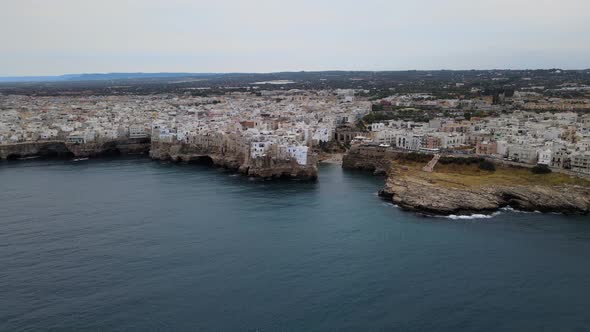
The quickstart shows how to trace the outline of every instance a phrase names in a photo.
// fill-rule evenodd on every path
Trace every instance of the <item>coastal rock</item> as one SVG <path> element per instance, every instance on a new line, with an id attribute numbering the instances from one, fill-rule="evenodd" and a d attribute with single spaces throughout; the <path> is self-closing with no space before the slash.
<path id="1" fill-rule="evenodd" d="M 62 141 L 52 141 L 30 142 L 7 144 L 0 145 L 0 159 L 13 159 L 37 157 L 44 158 L 61 158 L 84 157 L 98 157 L 110 155 L 143 154 L 149 151 L 150 144 L 149 139 L 122 139 L 98 143 L 76 144 L 69 143 Z"/>
<path id="2" fill-rule="evenodd" d="M 442 215 L 484 213 L 488 213 L 507 206 L 520 210 L 528 211 L 555 212 L 567 214 L 588 214 L 590 210 L 590 189 L 586 187 L 566 185 L 560 186 L 490 186 L 474 188 L 458 188 L 442 187 L 419 178 L 390 176 L 382 192 L 382 196 L 390 198 L 393 203 L 406 210 L 429 214 Z"/>
<path id="3" fill-rule="evenodd" d="M 10 160 L 13 159 L 37 157 L 69 157 L 73 156 L 64 143 L 60 141 L 50 141 L 46 142 L 17 143 L 0 145 L 0 159 L 6 159 Z"/>
<path id="4" fill-rule="evenodd" d="M 376 147 L 372 148 L 353 147 L 342 158 L 342 168 L 365 170 L 373 172 L 377 175 L 385 175 L 388 171 L 392 160 L 395 159 L 397 154 L 389 152 L 384 148 L 380 148 Z"/>
<path id="5" fill-rule="evenodd" d="M 392 202 L 404 210 L 431 215 L 450 215 L 491 213 L 503 207 L 510 207 L 520 210 L 528 211 L 555 212 L 567 214 L 590 214 L 590 186 L 576 185 L 574 180 L 567 184 L 553 185 L 549 183 L 532 184 L 513 184 L 504 182 L 503 184 L 479 184 L 465 185 L 459 182 L 447 181 L 447 183 L 436 181 L 423 172 L 415 172 L 416 165 L 423 161 L 408 165 L 404 164 L 404 152 L 372 146 L 358 146 L 350 149 L 343 157 L 343 168 L 367 170 L 380 175 L 384 174 L 388 176 L 385 186 L 379 193 L 381 197 Z M 496 167 L 505 167 L 501 163 Z"/>
<path id="6" fill-rule="evenodd" d="M 147 154 L 149 151 L 150 143 L 149 139 L 123 139 L 121 140 L 117 140 L 98 143 L 76 144 L 66 143 L 67 149 L 73 153 L 75 157 L 96 157 L 113 156 L 135 154 Z"/>
<path id="7" fill-rule="evenodd" d="M 312 155 L 308 160 L 308 165 L 299 165 L 293 160 L 277 160 L 273 158 L 262 158 L 252 159 L 242 153 L 231 153 L 221 154 L 210 151 L 203 151 L 186 144 L 175 144 L 160 142 L 152 142 L 150 153 L 151 158 L 157 160 L 169 160 L 177 162 L 197 162 L 206 160 L 213 165 L 229 169 L 234 170 L 246 176 L 268 179 L 284 178 L 302 180 L 316 180 L 318 172 L 317 161 Z"/>

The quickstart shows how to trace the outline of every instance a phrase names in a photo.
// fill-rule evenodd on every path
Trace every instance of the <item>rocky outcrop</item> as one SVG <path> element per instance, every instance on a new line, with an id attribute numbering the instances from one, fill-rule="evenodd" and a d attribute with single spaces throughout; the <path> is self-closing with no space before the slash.
<path id="1" fill-rule="evenodd" d="M 377 175 L 386 175 L 390 168 L 391 162 L 397 158 L 397 154 L 387 150 L 386 148 L 353 146 L 343 157 L 342 162 L 342 168 L 365 170 L 370 171 Z"/>
<path id="2" fill-rule="evenodd" d="M 316 180 L 318 174 L 317 159 L 314 155 L 308 156 L 308 163 L 300 166 L 294 159 L 282 160 L 269 157 L 253 159 L 242 153 L 218 153 L 207 150 L 199 150 L 187 144 L 175 144 L 159 142 L 150 142 L 149 138 L 144 139 L 131 139 L 111 141 L 102 143 L 74 144 L 58 141 L 19 143 L 7 145 L 0 145 L 0 159 L 19 159 L 32 157 L 63 158 L 90 157 L 98 157 L 134 154 L 149 154 L 152 159 L 191 163 L 204 163 L 234 170 L 248 176 L 269 179 L 283 178 L 303 180 Z"/>
<path id="3" fill-rule="evenodd" d="M 385 186 L 380 192 L 380 196 L 392 202 L 404 210 L 433 215 L 451 215 L 491 213 L 500 208 L 509 206 L 515 209 L 526 211 L 555 212 L 567 214 L 590 214 L 590 186 L 570 184 L 556 185 L 545 184 L 515 185 L 462 185 L 458 183 L 451 185 L 447 185 L 434 181 L 428 177 L 426 172 L 417 173 L 409 170 L 404 164 L 407 160 L 407 153 L 390 149 L 373 146 L 353 146 L 343 157 L 343 168 L 368 170 L 376 174 L 384 174 L 388 176 Z M 418 164 L 422 163 L 426 164 L 431 157 L 426 155 L 424 160 L 419 160 Z M 497 167 L 507 167 L 500 163 Z"/>
<path id="4" fill-rule="evenodd" d="M 129 139 L 112 141 L 100 143 L 74 144 L 66 143 L 68 150 L 72 152 L 75 157 L 100 157 L 139 154 L 145 154 L 149 153 L 150 145 L 149 137 L 145 139 Z"/>
<path id="5" fill-rule="evenodd" d="M 233 170 L 247 176 L 269 179 L 285 178 L 289 179 L 306 180 L 316 180 L 318 175 L 317 160 L 312 156 L 308 157 L 308 165 L 299 165 L 293 160 L 278 160 L 270 157 L 253 159 L 242 153 L 218 153 L 208 150 L 201 150 L 187 144 L 176 144 L 160 142 L 152 142 L 150 153 L 150 158 L 158 160 L 169 160 L 177 162 L 188 162 L 186 163 L 205 162 L 217 166 Z"/>
<path id="6" fill-rule="evenodd" d="M 66 146 L 64 142 L 58 141 L 47 141 L 49 142 L 20 143 L 0 145 L 0 159 L 6 159 L 11 160 L 23 158 L 38 157 L 48 158 L 53 157 L 73 157 L 74 155 Z"/>
<path id="7" fill-rule="evenodd" d="M 73 144 L 60 141 L 31 142 L 0 145 L 0 159 L 15 159 L 35 157 L 48 158 L 63 158 L 86 157 L 98 157 L 110 155 L 120 155 L 148 153 L 150 145 L 149 139 L 127 139 L 125 140 L 118 140 L 101 143 Z"/>
<path id="8" fill-rule="evenodd" d="M 489 186 L 460 188 L 444 187 L 421 178 L 404 176 L 397 176 L 393 173 L 388 179 L 381 195 L 387 199 L 391 199 L 393 203 L 406 210 L 428 214 L 439 215 L 486 213 L 492 212 L 500 208 L 508 206 L 520 210 L 526 211 L 557 212 L 567 214 L 588 214 L 590 210 L 590 188 L 582 186 L 569 185 L 549 186 L 532 185 L 528 186 L 519 185 L 511 186 Z"/>

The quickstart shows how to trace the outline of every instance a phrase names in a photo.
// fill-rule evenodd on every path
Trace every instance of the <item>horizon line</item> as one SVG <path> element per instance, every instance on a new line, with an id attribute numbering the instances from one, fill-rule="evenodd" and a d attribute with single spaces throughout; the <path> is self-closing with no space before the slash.
<path id="1" fill-rule="evenodd" d="M 191 75 L 198 74 L 218 75 L 227 74 L 259 74 L 298 73 L 310 73 L 333 72 L 357 72 L 361 73 L 366 72 L 424 72 L 451 71 L 547 71 L 551 70 L 572 71 L 585 71 L 590 70 L 590 67 L 586 68 L 575 68 L 565 69 L 558 67 L 547 67 L 543 68 L 511 68 L 459 69 L 442 68 L 438 69 L 381 69 L 377 70 L 361 69 L 350 70 L 344 69 L 306 70 L 307 69 L 297 70 L 260 71 L 209 71 L 197 71 L 193 72 L 189 71 L 120 71 L 98 72 L 87 72 L 52 74 L 43 74 L 37 75 L 33 74 L 25 75 L 0 75 L 1 78 L 55 77 L 82 75 L 99 75 L 122 74 L 174 74 L 172 75 L 187 74 Z"/>

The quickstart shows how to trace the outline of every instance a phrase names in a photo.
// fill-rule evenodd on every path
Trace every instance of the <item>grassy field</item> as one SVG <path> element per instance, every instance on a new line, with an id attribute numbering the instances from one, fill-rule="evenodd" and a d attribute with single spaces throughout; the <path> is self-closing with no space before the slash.
<path id="1" fill-rule="evenodd" d="M 477 164 L 468 165 L 446 164 L 437 164 L 431 174 L 421 170 L 425 163 L 415 162 L 403 162 L 403 164 L 394 163 L 396 173 L 402 176 L 409 176 L 419 178 L 441 186 L 458 187 L 464 188 L 469 187 L 496 185 L 544 185 L 548 186 L 569 184 L 570 185 L 577 185 L 590 186 L 590 181 L 583 179 L 559 173 L 539 174 L 533 174 L 530 169 L 524 168 L 508 167 L 496 166 L 496 171 L 491 172 L 489 171 L 480 170 Z"/>

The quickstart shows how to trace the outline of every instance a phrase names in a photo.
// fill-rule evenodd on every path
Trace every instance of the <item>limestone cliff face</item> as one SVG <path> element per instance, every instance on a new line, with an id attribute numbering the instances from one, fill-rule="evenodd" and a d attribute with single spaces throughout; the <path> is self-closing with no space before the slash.
<path id="1" fill-rule="evenodd" d="M 317 160 L 312 156 L 308 157 L 308 165 L 299 165 L 293 160 L 278 160 L 271 157 L 252 159 L 243 153 L 220 153 L 209 150 L 203 150 L 187 144 L 156 142 L 152 142 L 150 153 L 150 158 L 160 160 L 170 160 L 180 162 L 195 162 L 208 161 L 214 165 L 238 171 L 242 174 L 253 177 L 268 178 L 288 178 L 304 180 L 316 180 L 318 171 Z"/>
<path id="2" fill-rule="evenodd" d="M 557 212 L 568 214 L 588 214 L 590 210 L 590 188 L 579 186 L 566 185 L 556 186 L 540 186 L 536 185 L 526 186 L 519 185 L 515 186 L 489 186 L 473 188 L 455 188 L 441 187 L 419 178 L 409 177 L 397 177 L 393 174 L 387 181 L 381 194 L 403 209 L 423 213 L 441 215 L 481 213 L 491 212 L 500 208 L 508 206 L 517 209 L 526 211 Z"/>
<path id="3" fill-rule="evenodd" d="M 84 157 L 96 157 L 106 155 L 118 155 L 147 153 L 149 150 L 149 139 L 137 140 L 119 140 L 102 143 L 76 144 L 72 144 L 61 141 L 31 142 L 0 145 L 0 159 L 14 159 L 30 157 L 56 157 L 61 158 Z"/>
<path id="4" fill-rule="evenodd" d="M 101 143 L 73 144 L 66 143 L 66 147 L 73 153 L 75 157 L 96 157 L 117 155 L 140 154 L 147 154 L 149 151 L 150 143 L 149 139 L 136 139 L 118 140 Z"/>
<path id="5" fill-rule="evenodd" d="M 572 184 L 556 185 L 499 185 L 463 186 L 459 185 L 451 186 L 442 185 L 424 176 L 420 176 L 410 171 L 404 171 L 405 167 L 399 163 L 401 152 L 393 151 L 372 146 L 373 147 L 354 147 L 343 157 L 343 168 L 368 170 L 377 173 L 387 174 L 388 178 L 380 195 L 405 210 L 434 215 L 489 213 L 506 206 L 525 211 L 556 212 L 568 214 L 590 214 L 590 187 Z"/>
<path id="6" fill-rule="evenodd" d="M 343 156 L 342 163 L 342 168 L 367 170 L 373 172 L 374 174 L 385 175 L 389 170 L 391 162 L 397 157 L 397 154 L 391 152 L 384 148 L 372 147 L 368 148 L 360 147 L 353 147 Z"/>
<path id="7" fill-rule="evenodd" d="M 267 178 L 289 178 L 305 180 L 313 180 L 317 179 L 318 168 L 317 167 L 317 162 L 304 166 L 298 164 L 293 160 L 288 161 L 274 160 L 271 158 L 262 158 L 258 159 L 252 159 L 246 164 L 241 167 L 242 172 L 249 176 Z"/>
<path id="8" fill-rule="evenodd" d="M 308 164 L 300 165 L 294 160 L 282 160 L 269 157 L 252 159 L 243 153 L 221 153 L 210 150 L 201 150 L 186 144 L 175 144 L 159 142 L 152 142 L 148 139 L 132 139 L 112 141 L 104 143 L 72 144 L 61 141 L 21 143 L 6 145 L 0 145 L 0 159 L 16 159 L 30 157 L 60 157 L 64 158 L 83 157 L 97 157 L 115 155 L 138 154 L 149 154 L 152 159 L 163 160 L 170 160 L 178 162 L 206 162 L 222 167 L 235 170 L 247 176 L 266 178 L 288 178 L 304 180 L 315 180 L 318 174 L 317 159 L 315 155 L 308 156 Z"/>
<path id="9" fill-rule="evenodd" d="M 569 185 L 557 186 L 492 186 L 462 189 L 437 186 L 421 179 L 404 177 L 398 178 L 391 176 L 387 181 L 381 195 L 392 199 L 393 203 L 406 210 L 441 215 L 480 213 L 492 212 L 502 207 L 509 206 L 519 210 L 549 212 L 559 212 L 569 214 L 587 214 L 590 210 L 590 188 Z"/>

